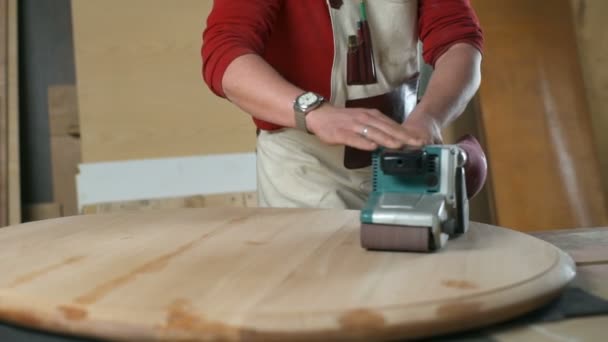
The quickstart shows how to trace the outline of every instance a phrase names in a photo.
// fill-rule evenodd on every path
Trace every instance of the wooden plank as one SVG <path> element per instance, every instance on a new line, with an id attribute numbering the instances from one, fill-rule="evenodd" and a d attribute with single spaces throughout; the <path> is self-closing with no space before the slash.
<path id="1" fill-rule="evenodd" d="M 202 61 L 199 53 L 206 17 L 212 7 L 213 1 L 183 0 L 177 4 L 172 0 L 105 0 L 101 1 L 72 1 L 74 40 L 83 163 L 91 162 L 171 157 L 210 154 L 253 152 L 255 148 L 255 130 L 250 117 L 231 104 L 213 95 L 203 83 L 201 72 Z"/>
<path id="2" fill-rule="evenodd" d="M 258 201 L 257 192 L 248 192 L 244 194 L 244 199 L 245 207 L 258 207 Z"/>
<path id="3" fill-rule="evenodd" d="M 486 46 L 482 72 L 484 76 L 479 94 L 481 119 L 488 151 L 489 171 L 497 225 L 528 231 L 565 228 L 601 226 L 608 224 L 606 201 L 602 191 L 597 155 L 592 136 L 591 122 L 580 69 L 570 3 L 566 0 L 552 1 L 549 7 L 546 2 L 522 0 L 505 1 L 497 0 L 478 0 L 472 2 L 480 18 L 486 37 Z"/>
<path id="4" fill-rule="evenodd" d="M 605 249 L 608 244 L 608 227 L 597 227 L 595 228 L 587 228 L 533 233 L 532 235 L 549 242 L 560 248 L 572 256 L 577 265 L 577 274 L 571 285 L 582 289 L 601 298 L 608 299 L 608 254 Z M 551 342 L 572 341 L 603 341 L 605 337 L 605 332 L 608 321 L 607 315 L 592 317 L 584 317 L 548 323 L 542 323 L 500 326 L 484 331 L 492 340 L 504 342 L 519 341 L 547 341 Z M 592 259 L 598 264 L 590 264 Z"/>
<path id="5" fill-rule="evenodd" d="M 83 214 L 97 214 L 118 212 L 131 211 L 139 211 L 165 209 L 182 208 L 201 208 L 205 206 L 205 196 L 191 196 L 189 197 L 154 199 L 144 200 L 122 201 L 103 203 L 87 205 L 83 207 Z"/>
<path id="6" fill-rule="evenodd" d="M 80 131 L 78 113 L 77 96 L 76 85 L 54 85 L 49 87 L 48 92 L 49 123 L 51 136 L 65 136 L 80 137 Z"/>
<path id="7" fill-rule="evenodd" d="M 578 286 L 587 290 L 596 295 L 608 300 L 608 264 L 600 264 L 598 265 L 590 265 L 577 267 L 577 277 L 575 280 L 574 285 Z"/>
<path id="8" fill-rule="evenodd" d="M 505 329 L 500 327 L 486 331 L 492 341 L 508 342 L 525 341 L 543 341 L 552 342 L 575 341 L 601 341 L 605 340 L 606 330 L 608 323 L 608 316 L 602 315 L 593 317 L 582 317 L 553 322 L 546 323 L 524 324 L 516 326 L 507 326 Z M 580 288 L 604 299 L 608 299 L 608 265 L 595 265 L 587 266 L 577 267 L 577 275 L 571 286 L 581 287 Z"/>
<path id="9" fill-rule="evenodd" d="M 0 313 L 0 319 L 39 328 L 125 341 L 182 340 L 186 341 L 219 340 L 234 341 L 305 340 L 406 340 L 488 325 L 529 311 L 553 299 L 574 275 L 572 262 L 554 246 L 516 231 L 474 223 L 466 234 L 451 241 L 443 252 L 430 254 L 370 252 L 359 246 L 359 212 L 326 209 L 248 208 L 221 207 L 202 209 L 175 209 L 78 216 L 34 223 L 0 231 Z M 22 248 L 25 240 L 30 248 Z"/>
<path id="10" fill-rule="evenodd" d="M 0 0 L 0 227 L 6 226 L 9 222 L 9 191 L 8 166 L 9 162 L 8 153 L 9 144 L 8 123 L 8 116 L 6 104 L 7 100 L 6 94 L 7 82 L 6 76 L 7 70 L 7 18 L 7 0 Z"/>
<path id="11" fill-rule="evenodd" d="M 595 317 L 571 319 L 558 322 L 533 324 L 509 329 L 491 334 L 488 341 L 505 342 L 518 342 L 523 341 L 546 342 L 585 341 L 601 341 L 605 340 L 605 333 L 608 322 L 608 316 L 597 316 Z"/>
<path id="12" fill-rule="evenodd" d="M 51 139 L 51 158 L 54 201 L 60 204 L 62 209 L 62 215 L 69 216 L 78 214 L 78 209 L 76 177 L 81 159 L 81 152 L 80 131 L 78 118 L 76 86 L 72 85 L 57 85 L 49 87 L 48 91 L 49 113 L 49 120 Z"/>
<path id="13" fill-rule="evenodd" d="M 573 229 L 572 230 L 554 231 L 535 233 L 533 235 L 548 242 L 552 243 L 572 256 L 577 265 L 584 265 L 604 263 L 608 264 L 608 227 L 599 227 L 595 228 Z"/>
<path id="14" fill-rule="evenodd" d="M 18 52 L 18 0 L 9 0 L 7 4 L 8 18 L 8 22 L 7 33 L 8 37 L 7 50 L 7 85 L 6 102 L 8 117 L 8 183 L 9 195 L 8 199 L 9 211 L 9 224 L 16 224 L 22 222 L 21 213 L 21 187 L 20 164 L 19 131 L 19 88 L 18 69 L 19 65 L 18 61 L 19 57 Z"/>
<path id="15" fill-rule="evenodd" d="M 26 206 L 24 212 L 24 221 L 27 222 L 44 220 L 57 218 L 62 216 L 61 209 L 61 204 L 54 202 L 49 203 L 43 203 L 31 204 Z"/>
<path id="16" fill-rule="evenodd" d="M 574 286 L 575 285 L 608 299 L 608 252 L 606 246 L 608 246 L 608 227 L 595 227 L 593 228 L 586 228 L 562 230 L 532 233 L 531 235 L 548 242 L 554 245 L 572 256 L 577 266 L 577 275 Z"/>
<path id="17" fill-rule="evenodd" d="M 93 204 L 83 206 L 83 214 L 96 214 L 129 211 L 139 211 L 165 209 L 184 208 L 232 207 L 257 207 L 256 193 L 235 193 L 231 194 L 203 195 L 182 197 L 140 200 L 126 201 L 121 201 Z"/>
<path id="18" fill-rule="evenodd" d="M 571 0 L 573 15 L 577 37 L 582 71 L 586 93 L 589 102 L 592 125 L 602 174 L 604 193 L 608 195 L 608 147 L 608 135 L 604 132 L 608 131 L 608 66 L 608 35 L 606 31 L 606 16 L 608 16 L 608 1 L 602 0 Z"/>
<path id="19" fill-rule="evenodd" d="M 76 177 L 78 173 L 78 165 L 81 161 L 80 146 L 80 139 L 70 136 L 55 136 L 51 138 L 51 159 L 53 186 L 53 200 L 62 206 L 62 215 L 67 216 L 76 215 L 78 212 Z"/>

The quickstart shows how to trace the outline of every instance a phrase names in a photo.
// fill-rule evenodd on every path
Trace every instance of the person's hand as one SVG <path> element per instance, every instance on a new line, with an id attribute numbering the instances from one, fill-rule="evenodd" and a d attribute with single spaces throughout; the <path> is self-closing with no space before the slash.
<path id="1" fill-rule="evenodd" d="M 434 118 L 432 116 L 425 113 L 413 111 L 408 117 L 403 124 L 408 130 L 413 132 L 414 136 L 420 141 L 422 145 L 435 144 L 443 144 L 443 140 L 440 123 Z"/>
<path id="2" fill-rule="evenodd" d="M 372 151 L 381 146 L 394 149 L 409 145 L 419 145 L 423 144 L 422 136 L 417 135 L 414 128 L 399 124 L 375 109 L 355 108 L 339 108 L 328 104 L 324 104 L 310 113 L 306 117 L 308 129 L 322 141 L 328 144 L 341 144 L 364 150 Z"/>

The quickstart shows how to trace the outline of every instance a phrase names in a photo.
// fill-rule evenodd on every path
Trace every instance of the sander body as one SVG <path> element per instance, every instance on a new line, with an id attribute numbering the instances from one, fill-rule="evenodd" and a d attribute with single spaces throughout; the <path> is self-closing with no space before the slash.
<path id="1" fill-rule="evenodd" d="M 467 232 L 469 221 L 469 198 L 467 194 L 466 166 L 468 157 L 467 150 L 456 144 L 453 145 L 428 145 L 423 147 L 394 150 L 380 148 L 372 154 L 372 177 L 373 187 L 367 201 L 360 214 L 361 226 L 361 246 L 370 250 L 386 250 L 416 252 L 433 252 L 442 248 L 451 239 Z"/>

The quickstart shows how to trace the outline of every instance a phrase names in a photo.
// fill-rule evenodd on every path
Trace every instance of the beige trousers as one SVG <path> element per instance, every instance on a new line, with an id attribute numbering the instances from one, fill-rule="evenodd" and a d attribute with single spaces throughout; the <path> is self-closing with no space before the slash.
<path id="1" fill-rule="evenodd" d="M 257 183 L 258 203 L 259 207 L 292 207 L 354 209 L 361 209 L 364 204 L 371 189 L 371 168 L 352 170 L 346 169 L 343 165 L 344 147 L 324 144 L 317 137 L 295 129 L 282 129 L 278 131 L 261 131 L 257 139 Z"/>

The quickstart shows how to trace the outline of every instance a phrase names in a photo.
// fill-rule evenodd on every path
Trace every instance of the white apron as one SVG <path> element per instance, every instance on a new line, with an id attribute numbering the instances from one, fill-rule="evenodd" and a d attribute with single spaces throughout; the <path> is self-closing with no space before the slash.
<path id="1" fill-rule="evenodd" d="M 360 209 L 364 204 L 371 189 L 371 168 L 348 169 L 344 167 L 344 146 L 328 146 L 314 136 L 294 129 L 286 129 L 275 131 L 260 131 L 257 141 L 257 156 L 258 204 L 262 207 L 304 207 L 350 209 Z M 331 81 L 331 97 L 327 100 L 339 107 L 347 106 L 349 101 L 377 96 L 393 92 L 398 94 L 397 102 L 406 116 L 415 106 L 417 98 L 417 76 L 419 72 L 419 60 L 417 22 L 417 0 L 368 0 L 366 13 L 372 41 L 375 72 L 375 82 L 364 84 L 349 84 L 348 64 L 349 36 L 358 35 L 358 21 L 360 17 L 360 0 L 345 0 L 339 9 L 332 8 L 328 2 L 334 37 L 334 54 Z"/>

